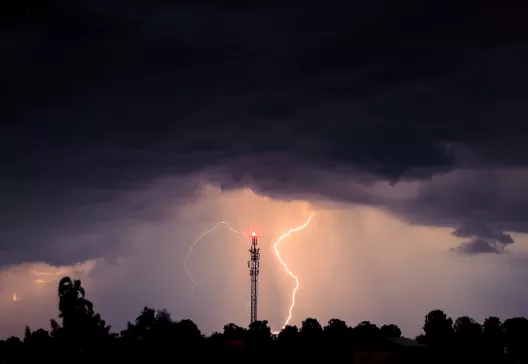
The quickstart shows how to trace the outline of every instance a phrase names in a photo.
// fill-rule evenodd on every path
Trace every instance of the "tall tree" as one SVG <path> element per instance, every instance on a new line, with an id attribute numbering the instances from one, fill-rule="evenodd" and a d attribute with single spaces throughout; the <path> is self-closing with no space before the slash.
<path id="1" fill-rule="evenodd" d="M 456 335 L 461 339 L 465 341 L 473 341 L 480 338 L 480 336 L 482 333 L 482 329 L 481 325 L 474 320 L 474 319 L 467 316 L 463 316 L 456 319 L 453 328 Z"/>
<path id="2" fill-rule="evenodd" d="M 445 314 L 442 310 L 433 310 L 428 313 L 425 318 L 424 328 L 425 337 L 426 341 L 429 345 L 439 347 L 443 347 L 447 346 L 451 344 L 454 336 L 453 323 L 452 319 Z"/>
<path id="3" fill-rule="evenodd" d="M 73 280 L 69 277 L 63 277 L 60 281 L 58 286 L 59 306 L 59 310 L 60 312 L 59 317 L 63 318 L 63 325 L 66 330 L 73 332 L 81 330 L 82 323 L 88 312 L 93 312 L 93 304 L 85 298 L 85 291 L 81 284 L 81 280 Z"/>
<path id="4" fill-rule="evenodd" d="M 482 326 L 473 319 L 467 316 L 463 316 L 456 319 L 453 326 L 456 340 L 456 350 L 459 355 L 466 356 L 465 361 L 471 358 L 476 359 L 475 355 L 480 355 L 482 343 Z"/>
<path id="5" fill-rule="evenodd" d="M 317 319 L 313 318 L 306 318 L 302 323 L 300 331 L 300 338 L 302 342 L 303 350 L 301 356 L 301 361 L 314 360 L 314 355 L 320 352 L 323 345 L 323 329 Z"/>
<path id="6" fill-rule="evenodd" d="M 339 319 L 333 318 L 328 321 L 327 325 L 323 328 L 324 334 L 324 340 L 325 350 L 324 350 L 327 354 L 327 360 L 330 362 L 339 362 L 345 354 L 342 349 L 346 346 L 349 350 L 350 346 L 350 333 L 349 328 L 345 321 Z M 344 344 L 348 342 L 348 345 Z"/>
<path id="7" fill-rule="evenodd" d="M 503 324 L 505 345 L 508 351 L 508 354 L 516 361 L 524 363 L 528 361 L 528 347 L 526 344 L 526 339 L 528 332 L 528 319 L 524 317 L 516 317 L 505 320 Z"/>
<path id="8" fill-rule="evenodd" d="M 69 277 L 63 277 L 60 281 L 58 286 L 59 306 L 60 316 L 63 320 L 63 338 L 66 350 L 71 351 L 70 355 L 77 355 L 80 353 L 87 357 L 105 350 L 111 337 L 109 333 L 110 328 L 101 318 L 99 314 L 94 314 L 93 305 L 90 301 L 85 298 L 85 291 L 81 284 L 81 280 L 73 280 Z"/>
<path id="9" fill-rule="evenodd" d="M 485 319 L 483 326 L 483 349 L 486 353 L 497 361 L 497 359 L 503 356 L 504 350 L 504 333 L 503 326 L 501 320 L 497 317 L 489 317 Z"/>

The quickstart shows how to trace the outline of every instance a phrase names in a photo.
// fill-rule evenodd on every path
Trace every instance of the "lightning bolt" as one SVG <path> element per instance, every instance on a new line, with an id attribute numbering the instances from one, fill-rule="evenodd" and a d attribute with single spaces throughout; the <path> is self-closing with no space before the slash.
<path id="1" fill-rule="evenodd" d="M 44 284 L 49 283 L 55 280 L 55 278 L 61 274 L 66 272 L 69 271 L 69 268 L 66 268 L 53 273 L 45 272 L 39 272 L 35 270 L 32 272 L 34 273 L 38 276 L 48 276 L 55 277 L 50 280 L 44 280 L 40 278 L 33 281 L 38 284 Z"/>
<path id="2" fill-rule="evenodd" d="M 249 317 L 250 315 L 250 303 L 249 299 L 246 303 L 245 307 L 245 311 L 248 315 Z"/>
<path id="3" fill-rule="evenodd" d="M 273 248 L 276 256 L 280 263 L 288 274 L 294 279 L 296 283 L 295 287 L 292 292 L 291 297 L 292 302 L 289 308 L 288 316 L 282 328 L 283 328 L 288 324 L 291 319 L 293 309 L 295 305 L 295 299 L 296 293 L 299 287 L 299 281 L 297 276 L 291 271 L 283 260 L 278 249 L 278 245 L 280 244 L 283 239 L 289 237 L 292 233 L 297 232 L 302 230 L 308 226 L 314 214 L 312 214 L 302 226 L 290 229 L 284 234 L 280 236 L 278 240 L 274 243 Z M 277 334 L 280 332 L 275 332 L 272 334 Z"/>
<path id="4" fill-rule="evenodd" d="M 56 276 L 60 274 L 64 273 L 68 271 L 68 269 L 65 269 L 58 271 L 54 273 L 43 272 L 39 272 L 35 270 L 33 272 L 37 275 L 42 276 L 40 275 L 47 276 Z"/>
<path id="5" fill-rule="evenodd" d="M 193 283 L 192 290 L 194 290 L 196 283 L 187 267 L 187 262 L 192 252 L 192 249 L 198 244 L 199 240 L 216 230 L 219 226 L 225 224 L 229 229 L 231 231 L 238 234 L 246 234 L 243 232 L 238 231 L 234 229 L 233 229 L 227 221 L 222 221 L 217 224 L 211 229 L 205 232 L 198 236 L 190 247 L 185 259 L 184 264 L 184 268 L 187 273 L 189 278 Z"/>

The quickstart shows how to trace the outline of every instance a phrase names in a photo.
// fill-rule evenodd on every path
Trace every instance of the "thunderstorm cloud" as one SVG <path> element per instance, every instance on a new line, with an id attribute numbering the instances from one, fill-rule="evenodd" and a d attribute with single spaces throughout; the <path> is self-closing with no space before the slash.
<path id="1" fill-rule="evenodd" d="M 256 198 L 271 217 L 274 204 L 309 202 L 314 210 L 333 211 L 342 225 L 327 226 L 330 232 L 353 224 L 358 230 L 355 242 L 337 235 L 332 238 L 354 254 L 370 254 L 380 262 L 404 251 L 422 260 L 419 270 L 453 271 L 473 283 L 472 273 L 462 266 L 472 264 L 483 279 L 506 279 L 502 294 L 511 295 L 524 272 L 521 242 L 528 231 L 528 141 L 526 136 L 528 63 L 526 3 L 511 1 L 369 1 L 284 2 L 220 3 L 209 1 L 182 3 L 92 0 L 76 2 L 52 1 L 5 9 L 10 15 L 1 34 L 3 86 L 0 155 L 0 264 L 6 273 L 25 264 L 46 264 L 61 267 L 92 263 L 82 273 L 93 286 L 98 304 L 121 326 L 146 303 L 183 302 L 178 314 L 195 317 L 208 328 L 217 328 L 246 302 L 222 309 L 223 315 L 205 314 L 210 307 L 203 303 L 200 312 L 185 308 L 223 294 L 217 286 L 190 301 L 180 264 L 194 236 L 230 215 L 242 225 L 267 225 L 249 201 Z M 437 265 L 423 264 L 434 256 L 409 247 L 401 239 L 374 231 L 386 228 L 367 219 L 392 221 L 396 234 L 420 241 L 442 256 Z M 291 216 L 267 224 L 269 238 L 301 221 L 309 209 L 291 208 Z M 462 280 L 450 287 L 431 272 L 423 273 L 447 296 L 464 290 Z M 373 286 L 388 278 L 357 262 L 359 271 L 346 267 L 348 276 L 357 276 L 363 270 Z M 230 254 L 217 251 L 227 263 L 207 258 L 206 266 L 218 276 L 225 264 L 235 264 Z M 421 324 L 410 320 L 401 301 L 393 308 L 412 331 Z M 406 287 L 412 290 L 411 272 L 390 264 Z M 372 300 L 384 301 L 383 286 L 371 288 Z M 502 271 L 493 276 L 486 266 L 501 270 L 507 259 L 515 274 Z M 135 303 L 118 311 L 112 302 L 121 302 L 125 296 Z M 32 280 L 19 278 L 21 283 L 3 283 L 2 293 Z M 479 314 L 499 308 L 499 301 L 490 302 L 488 307 L 479 307 Z M 480 301 L 462 296 L 469 308 Z M 222 196 L 237 196 L 238 208 Z M 366 286 L 357 281 L 355 287 L 367 295 Z M 330 245 L 322 229 L 315 235 Z M 501 306 L 504 312 L 518 312 L 516 307 Z M 412 259 L 399 257 L 401 265 L 410 265 Z M 476 287 L 487 298 L 490 294 L 485 287 Z M 331 312 L 347 314 L 341 305 Z M 387 215 L 371 217 L 371 209 Z M 329 315 L 314 305 L 313 312 Z M 245 261 L 244 248 L 237 259 Z M 449 302 L 435 296 L 440 305 Z"/>

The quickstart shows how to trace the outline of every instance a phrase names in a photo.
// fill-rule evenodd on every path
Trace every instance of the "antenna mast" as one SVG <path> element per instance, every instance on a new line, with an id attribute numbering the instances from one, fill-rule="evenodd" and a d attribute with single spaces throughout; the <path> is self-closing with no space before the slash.
<path id="1" fill-rule="evenodd" d="M 248 266 L 250 270 L 251 284 L 251 316 L 250 323 L 257 321 L 257 314 L 258 296 L 257 292 L 258 284 L 259 269 L 260 253 L 260 248 L 257 248 L 258 240 L 256 233 L 252 232 L 252 242 L 250 251 L 250 259 L 248 262 Z"/>

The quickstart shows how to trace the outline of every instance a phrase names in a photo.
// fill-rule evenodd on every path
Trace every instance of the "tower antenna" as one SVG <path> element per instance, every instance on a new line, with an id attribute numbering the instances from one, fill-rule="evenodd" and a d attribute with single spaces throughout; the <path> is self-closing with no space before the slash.
<path id="1" fill-rule="evenodd" d="M 258 242 L 258 237 L 254 231 L 251 235 L 252 239 L 251 249 L 249 250 L 250 254 L 250 259 L 248 262 L 248 266 L 250 270 L 251 286 L 251 295 L 250 299 L 251 303 L 251 315 L 250 324 L 257 321 L 257 316 L 258 296 L 257 292 L 258 286 L 259 266 L 260 256 L 260 248 L 257 248 Z"/>

